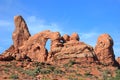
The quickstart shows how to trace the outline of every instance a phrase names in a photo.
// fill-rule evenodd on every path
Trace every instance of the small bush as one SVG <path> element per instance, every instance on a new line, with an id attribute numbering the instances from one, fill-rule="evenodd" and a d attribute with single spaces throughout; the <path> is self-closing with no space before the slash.
<path id="1" fill-rule="evenodd" d="M 15 69 L 20 72 L 24 72 L 23 68 L 21 67 L 16 67 Z"/>
<path id="2" fill-rule="evenodd" d="M 70 60 L 66 65 L 65 63 L 64 67 L 70 67 L 75 64 L 76 64 L 76 62 L 72 60 Z"/>
<path id="3" fill-rule="evenodd" d="M 7 72 L 11 71 L 7 68 L 4 69 L 5 73 L 9 73 Z"/>
<path id="4" fill-rule="evenodd" d="M 53 70 L 54 72 L 55 68 L 54 66 L 48 66 L 48 70 L 49 68 L 52 72 Z"/>
<path id="5" fill-rule="evenodd" d="M 120 70 L 119 68 L 116 72 L 116 77 L 113 78 L 113 80 L 120 80 Z"/>
<path id="6" fill-rule="evenodd" d="M 36 67 L 43 67 L 45 64 L 46 63 L 40 62 L 35 62 L 32 64 Z"/>
<path id="7" fill-rule="evenodd" d="M 80 74 L 76 74 L 76 76 L 81 77 L 79 76 L 83 76 Z"/>
<path id="8" fill-rule="evenodd" d="M 78 80 L 78 78 L 69 77 L 68 80 Z"/>
<path id="9" fill-rule="evenodd" d="M 33 70 L 27 70 L 22 73 L 24 73 L 30 76 L 34 76 L 33 77 L 37 75 L 40 71 L 40 68 L 36 68 Z"/>
<path id="10" fill-rule="evenodd" d="M 51 79 L 44 77 L 39 80 L 51 80 Z"/>
<path id="11" fill-rule="evenodd" d="M 89 77 L 93 75 L 89 72 L 86 72 L 84 75 Z"/>
<path id="12" fill-rule="evenodd" d="M 7 65 L 3 65 L 8 68 L 12 67 L 12 65 L 10 64 L 5 64 Z"/>
<path id="13" fill-rule="evenodd" d="M 24 73 L 30 76 L 34 76 L 32 77 L 36 76 L 36 72 L 35 72 L 31 70 L 28 70 L 24 71 Z"/>
<path id="14" fill-rule="evenodd" d="M 19 78 L 17 74 L 12 74 L 10 77 L 10 79 L 18 79 Z"/>
<path id="15" fill-rule="evenodd" d="M 104 72 L 103 70 L 103 80 L 108 80 L 109 79 L 108 74 L 112 74 L 111 73 L 109 70 L 105 70 Z"/>
<path id="16" fill-rule="evenodd" d="M 57 69 L 55 71 L 54 69 L 54 74 L 64 74 L 65 72 L 61 70 Z"/>
<path id="17" fill-rule="evenodd" d="M 50 74 L 51 72 L 51 70 L 47 69 L 41 69 L 40 72 L 42 74 Z"/>

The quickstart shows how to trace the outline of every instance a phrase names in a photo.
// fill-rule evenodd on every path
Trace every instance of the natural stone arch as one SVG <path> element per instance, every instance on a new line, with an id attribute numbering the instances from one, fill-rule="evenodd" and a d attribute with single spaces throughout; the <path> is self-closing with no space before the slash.
<path id="1" fill-rule="evenodd" d="M 47 40 L 50 39 L 51 41 L 51 45 L 50 50 L 56 47 L 59 47 L 61 43 L 60 44 L 60 39 L 61 37 L 59 32 L 52 32 L 49 30 L 45 30 L 47 31 L 43 31 L 39 33 L 34 35 L 35 36 L 31 36 L 28 40 L 21 48 L 22 55 L 23 54 L 25 54 L 31 58 L 31 59 L 36 60 L 40 62 L 43 62 L 47 60 L 48 52 L 46 48 L 45 47 Z"/>

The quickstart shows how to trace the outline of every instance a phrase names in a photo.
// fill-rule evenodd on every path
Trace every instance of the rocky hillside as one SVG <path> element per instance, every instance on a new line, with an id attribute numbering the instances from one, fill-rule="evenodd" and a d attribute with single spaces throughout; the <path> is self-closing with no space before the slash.
<path id="1" fill-rule="evenodd" d="M 22 16 L 15 16 L 14 19 L 15 25 L 15 29 L 12 35 L 13 43 L 10 47 L 10 48 L 3 52 L 0 56 L 0 74 L 6 76 L 1 76 L 1 79 L 7 79 L 14 78 L 22 80 L 23 79 L 27 79 L 31 80 L 35 79 L 40 80 L 119 80 L 120 78 L 118 79 L 117 79 L 120 73 L 119 69 L 120 65 L 120 59 L 119 57 L 116 61 L 113 48 L 113 44 L 114 44 L 113 40 L 109 34 L 103 34 L 99 36 L 96 44 L 95 48 L 85 43 L 80 41 L 80 37 L 76 32 L 71 35 L 64 34 L 62 37 L 59 32 L 53 32 L 49 30 L 43 31 L 36 34 L 32 36 L 31 35 L 29 31 L 26 23 Z M 51 41 L 50 51 L 48 51 L 45 47 L 46 43 L 49 38 Z M 18 69 L 16 68 L 20 68 L 20 70 Z"/>

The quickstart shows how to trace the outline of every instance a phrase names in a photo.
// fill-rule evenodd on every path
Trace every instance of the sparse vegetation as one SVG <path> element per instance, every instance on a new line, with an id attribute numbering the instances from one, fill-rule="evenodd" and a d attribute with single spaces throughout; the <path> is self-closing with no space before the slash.
<path id="1" fill-rule="evenodd" d="M 82 75 L 78 73 L 78 74 L 75 75 L 79 77 L 81 76 L 82 76 Z"/>
<path id="2" fill-rule="evenodd" d="M 55 69 L 54 72 L 54 74 L 65 74 L 65 72 L 59 69 Z"/>
<path id="3" fill-rule="evenodd" d="M 48 70 L 49 68 L 52 72 L 53 70 L 54 72 L 55 68 L 54 66 L 48 66 Z"/>
<path id="4" fill-rule="evenodd" d="M 70 77 L 67 79 L 72 80 L 78 80 L 78 78 Z"/>
<path id="5" fill-rule="evenodd" d="M 41 74 L 50 74 L 51 72 L 51 70 L 47 69 L 42 69 L 38 72 Z"/>
<path id="6" fill-rule="evenodd" d="M 4 69 L 5 73 L 8 73 L 10 71 L 8 70 L 10 69 L 6 68 Z"/>
<path id="7" fill-rule="evenodd" d="M 30 76 L 36 77 L 35 76 L 37 75 L 38 71 L 34 70 L 25 70 L 24 73 Z"/>
<path id="8" fill-rule="evenodd" d="M 51 80 L 51 79 L 44 77 L 42 78 L 40 79 L 42 80 Z"/>
<path id="9" fill-rule="evenodd" d="M 75 64 L 76 64 L 76 62 L 72 60 L 71 59 L 68 63 L 64 64 L 64 67 L 70 67 Z"/>
<path id="10" fill-rule="evenodd" d="M 42 67 L 47 64 L 44 63 L 42 62 L 35 62 L 32 64 L 36 67 Z"/>
<path id="11" fill-rule="evenodd" d="M 17 74 L 12 74 L 11 76 L 10 74 L 10 79 L 18 79 L 19 78 Z"/>
<path id="12" fill-rule="evenodd" d="M 50 80 L 55 80 L 59 79 L 63 80 L 61 79 L 68 80 L 86 80 L 84 79 L 88 78 L 92 80 L 120 80 L 120 71 L 119 69 L 115 70 L 111 70 L 106 66 L 104 67 L 103 64 L 101 67 L 100 65 L 96 66 L 92 66 L 88 65 L 88 66 L 78 64 L 77 65 L 75 61 L 71 60 L 67 63 L 65 64 L 58 66 L 60 65 L 53 65 L 45 63 L 37 62 L 30 62 L 29 64 L 30 66 L 31 67 L 27 68 L 26 67 L 28 63 L 26 61 L 24 64 L 21 62 L 20 61 L 18 66 L 17 64 L 19 63 L 11 62 L 9 64 L 9 62 L 2 64 L 1 63 L 0 72 L 5 72 L 1 74 L 6 74 L 6 76 L 9 76 L 4 78 L 6 79 L 28 79 L 33 80 L 33 79 Z M 91 68 L 95 68 L 97 71 L 98 69 L 98 71 L 100 75 L 95 75 L 91 73 Z M 113 75 L 115 71 L 116 70 L 116 76 L 114 77 Z M 0 74 L 0 76 L 1 78 L 2 76 Z M 40 76 L 40 78 L 36 78 L 38 77 Z M 103 69 L 102 69 L 103 67 L 105 68 Z M 23 66 L 26 65 L 25 67 Z M 6 67 L 5 65 L 6 63 Z"/>
<path id="13" fill-rule="evenodd" d="M 108 80 L 111 76 L 110 70 L 107 70 L 103 71 L 103 80 Z"/>
<path id="14" fill-rule="evenodd" d="M 114 79 L 112 80 L 120 80 L 120 69 L 119 69 L 117 70 L 116 71 L 116 76 L 110 80 Z"/>
<path id="15" fill-rule="evenodd" d="M 89 72 L 86 72 L 84 75 L 88 77 L 91 77 L 93 75 Z"/>

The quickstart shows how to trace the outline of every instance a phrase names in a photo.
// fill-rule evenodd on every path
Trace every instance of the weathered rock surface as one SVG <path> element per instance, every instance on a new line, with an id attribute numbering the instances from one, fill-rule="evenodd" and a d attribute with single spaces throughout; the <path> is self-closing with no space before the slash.
<path id="1" fill-rule="evenodd" d="M 67 42 L 70 41 L 70 36 L 66 34 L 61 37 L 61 38 L 64 44 L 65 43 Z"/>
<path id="2" fill-rule="evenodd" d="M 43 62 L 47 60 L 48 52 L 46 48 L 45 47 L 46 43 L 48 39 L 51 39 L 51 48 L 56 47 L 61 45 L 60 42 L 60 36 L 59 32 L 52 32 L 48 30 L 41 32 L 37 34 L 36 34 L 28 39 L 26 43 L 22 46 L 20 51 L 21 51 L 22 54 L 26 54 L 28 56 L 33 60 L 34 60 L 38 61 Z"/>
<path id="3" fill-rule="evenodd" d="M 7 50 L 3 53 L 2 57 L 5 57 L 0 59 L 9 60 L 9 57 L 12 57 L 12 60 L 14 56 L 14 59 L 19 60 L 25 57 L 22 56 L 24 55 L 19 52 L 21 46 L 25 44 L 24 43 L 28 40 L 31 35 L 30 34 L 26 23 L 22 17 L 23 16 L 15 16 L 14 19 L 15 26 L 15 30 L 12 35 L 13 43 L 13 45 Z M 11 61 L 11 58 L 10 59 Z"/>
<path id="4" fill-rule="evenodd" d="M 14 46 L 17 52 L 19 52 L 19 46 L 20 48 L 23 44 L 24 46 L 25 41 L 27 41 L 31 35 L 30 34 L 26 23 L 22 17 L 23 16 L 15 16 L 14 18 L 15 26 L 15 30 L 12 35 L 13 43 Z"/>
<path id="5" fill-rule="evenodd" d="M 79 41 L 79 35 L 76 33 L 74 33 L 70 36 L 70 40 L 77 41 Z"/>
<path id="6" fill-rule="evenodd" d="M 65 42 L 62 47 L 60 46 L 52 48 L 50 52 L 49 53 L 49 57 L 47 58 L 53 60 L 50 62 L 55 62 L 59 61 L 59 63 L 61 63 L 65 61 L 65 60 L 69 60 L 71 59 L 77 62 L 92 62 L 96 61 L 96 60 L 95 56 L 96 57 L 94 53 L 93 47 L 90 46 L 84 43 L 79 41 L 79 37 L 77 33 L 73 33 L 70 37 L 67 35 L 65 35 L 61 38 L 65 40 L 62 42 Z"/>
<path id="7" fill-rule="evenodd" d="M 13 45 L 11 45 L 10 48 L 0 55 L 0 60 L 3 61 L 7 61 L 15 59 L 14 58 L 13 56 L 15 56 L 14 53 L 15 53 L 15 49 Z"/>
<path id="8" fill-rule="evenodd" d="M 116 65 L 115 54 L 114 56 L 113 45 L 113 41 L 110 35 L 108 34 L 103 34 L 99 36 L 97 42 L 97 43 L 95 47 L 95 54 L 96 54 L 98 59 L 102 64 L 109 65 Z"/>
<path id="9" fill-rule="evenodd" d="M 13 41 L 13 45 L 1 55 L 0 56 L 0 61 L 7 60 L 14 60 L 12 59 L 18 60 L 22 60 L 26 59 L 34 61 L 44 62 L 57 63 L 63 63 L 66 61 L 73 60 L 79 63 L 83 62 L 83 63 L 99 62 L 103 64 L 110 65 L 118 65 L 115 59 L 115 57 L 113 49 L 113 41 L 111 37 L 107 34 L 103 34 L 99 36 L 97 43 L 96 47 L 95 45 L 95 49 L 91 46 L 86 44 L 83 42 L 79 41 L 80 39 L 78 34 L 76 33 L 74 33 L 70 36 L 66 34 L 62 36 L 61 36 L 59 32 L 52 32 L 49 30 L 43 31 L 36 34 L 32 36 L 30 34 L 27 25 L 22 17 L 23 16 L 15 16 L 14 18 L 15 26 L 15 30 L 13 33 L 12 37 Z M 49 38 L 51 41 L 50 51 L 48 53 L 48 51 L 45 47 L 46 43 Z"/>

